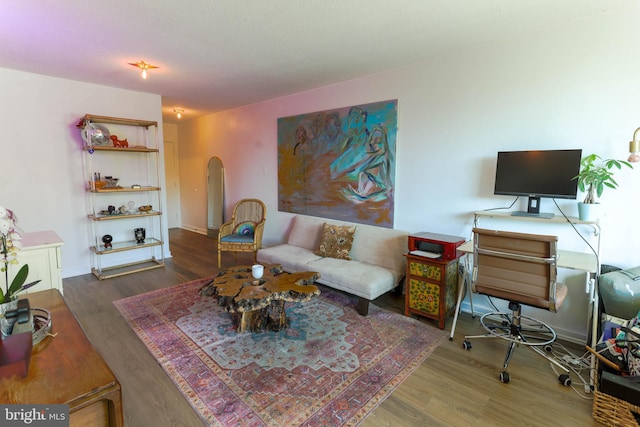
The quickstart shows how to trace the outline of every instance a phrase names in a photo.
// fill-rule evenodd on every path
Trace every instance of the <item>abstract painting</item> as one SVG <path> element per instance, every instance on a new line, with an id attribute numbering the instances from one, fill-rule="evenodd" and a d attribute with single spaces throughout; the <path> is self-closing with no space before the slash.
<path id="1" fill-rule="evenodd" d="M 394 215 L 395 160 L 397 133 L 397 99 L 286 117 L 278 119 L 278 207 L 281 211 L 393 228 Z"/>

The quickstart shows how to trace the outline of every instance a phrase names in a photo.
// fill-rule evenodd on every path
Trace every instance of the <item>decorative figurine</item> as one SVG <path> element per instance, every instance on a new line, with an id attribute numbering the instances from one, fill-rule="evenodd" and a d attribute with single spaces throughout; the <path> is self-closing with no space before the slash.
<path id="1" fill-rule="evenodd" d="M 126 138 L 123 140 L 118 140 L 117 136 L 115 135 L 111 135 L 110 138 L 112 140 L 114 148 L 115 147 L 127 148 L 128 146 L 128 142 Z"/>
<path id="2" fill-rule="evenodd" d="M 113 238 L 111 235 L 107 234 L 102 237 L 102 240 L 104 244 L 104 248 L 107 249 L 112 248 L 112 243 Z"/>
<path id="3" fill-rule="evenodd" d="M 137 243 L 144 243 L 146 236 L 146 232 L 145 228 L 135 228 L 134 231 L 135 238 Z"/>

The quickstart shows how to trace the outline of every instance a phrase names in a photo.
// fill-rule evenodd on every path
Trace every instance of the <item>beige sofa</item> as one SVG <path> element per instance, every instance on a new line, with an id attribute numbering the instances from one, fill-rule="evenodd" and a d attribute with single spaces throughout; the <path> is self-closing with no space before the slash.
<path id="1" fill-rule="evenodd" d="M 293 217 L 290 231 L 286 243 L 271 247 L 260 249 L 257 254 L 258 263 L 274 263 L 281 264 L 284 270 L 289 272 L 314 271 L 321 273 L 318 283 L 358 296 L 357 311 L 362 315 L 368 315 L 368 302 L 395 288 L 405 276 L 405 257 L 408 233 L 398 230 L 367 225 L 347 223 L 306 216 L 297 215 Z M 337 259 L 315 255 L 314 251 L 318 248 L 324 223 L 342 225 L 355 225 L 356 229 L 350 255 L 352 260 Z"/>

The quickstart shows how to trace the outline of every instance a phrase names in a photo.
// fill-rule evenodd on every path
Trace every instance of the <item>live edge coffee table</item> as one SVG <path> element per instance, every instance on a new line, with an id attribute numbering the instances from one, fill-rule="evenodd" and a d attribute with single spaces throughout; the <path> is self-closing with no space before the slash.
<path id="1" fill-rule="evenodd" d="M 221 270 L 219 275 L 199 289 L 200 295 L 215 297 L 220 305 L 230 312 L 237 327 L 237 332 L 258 332 L 266 330 L 279 331 L 287 326 L 287 322 L 285 310 L 285 302 L 305 302 L 320 294 L 318 287 L 313 284 L 321 275 L 316 272 L 309 272 L 285 273 L 279 264 L 264 264 L 264 276 L 259 279 L 252 278 L 251 266 L 239 266 Z"/>

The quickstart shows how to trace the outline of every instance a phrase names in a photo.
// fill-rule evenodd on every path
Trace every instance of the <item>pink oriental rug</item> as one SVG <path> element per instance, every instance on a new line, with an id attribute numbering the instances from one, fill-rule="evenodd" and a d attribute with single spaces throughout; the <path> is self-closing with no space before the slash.
<path id="1" fill-rule="evenodd" d="M 446 337 L 445 332 L 413 319 L 371 305 L 368 316 L 362 317 L 355 311 L 355 299 L 321 286 L 321 296 L 306 303 L 291 303 L 286 309 L 290 324 L 285 330 L 278 332 L 236 334 L 230 315 L 217 305 L 214 299 L 200 296 L 197 291 L 209 278 L 205 278 L 116 301 L 115 306 L 206 424 L 217 426 L 356 426 L 409 376 Z"/>

